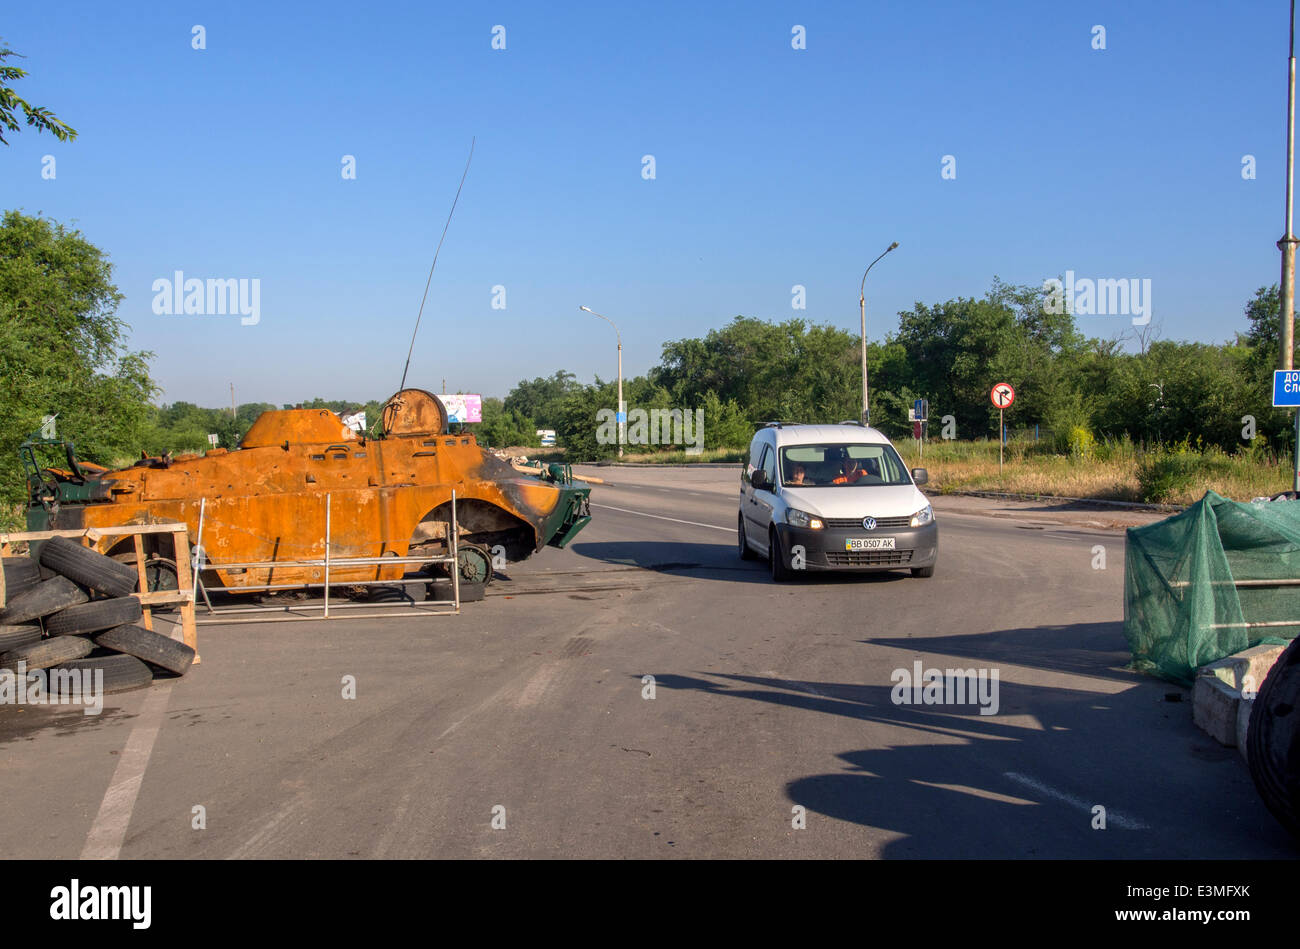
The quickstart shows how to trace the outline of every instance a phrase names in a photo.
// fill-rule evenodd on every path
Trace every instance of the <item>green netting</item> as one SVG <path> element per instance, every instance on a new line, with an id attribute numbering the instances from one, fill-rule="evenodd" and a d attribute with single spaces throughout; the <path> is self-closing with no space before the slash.
<path id="1" fill-rule="evenodd" d="M 1300 629 L 1300 501 L 1237 503 L 1210 492 L 1187 510 L 1157 523 L 1128 529 L 1125 574 L 1124 629 L 1136 669 L 1190 686 L 1197 668 L 1259 643 L 1287 643 Z"/>

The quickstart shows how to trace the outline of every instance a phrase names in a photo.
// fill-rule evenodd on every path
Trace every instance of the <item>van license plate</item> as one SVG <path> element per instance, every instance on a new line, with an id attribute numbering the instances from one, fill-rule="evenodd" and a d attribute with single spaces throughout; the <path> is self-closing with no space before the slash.
<path id="1" fill-rule="evenodd" d="M 882 537 L 880 538 L 855 538 L 845 539 L 846 551 L 881 550 L 895 550 L 895 537 Z"/>

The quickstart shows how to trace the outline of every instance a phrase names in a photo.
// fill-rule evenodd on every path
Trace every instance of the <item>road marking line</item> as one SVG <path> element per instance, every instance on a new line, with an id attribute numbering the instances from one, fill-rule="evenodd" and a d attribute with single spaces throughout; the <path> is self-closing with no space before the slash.
<path id="1" fill-rule="evenodd" d="M 733 533 L 735 529 L 675 518 L 606 505 L 598 504 L 590 504 L 590 507 L 611 510 L 679 523 Z"/>
<path id="2" fill-rule="evenodd" d="M 137 721 L 131 732 L 89 833 L 81 855 L 82 860 L 119 858 L 122 847 L 145 771 L 168 704 L 172 683 L 152 686 L 142 705 Z"/>
<path id="3" fill-rule="evenodd" d="M 998 802 L 1019 806 L 1037 806 L 1037 802 L 1002 794 L 985 789 L 964 785 L 939 783 L 912 778 L 911 782 L 918 785 L 964 794 Z"/>
<path id="4" fill-rule="evenodd" d="M 307 801 L 305 793 L 298 791 L 288 803 L 283 806 L 259 829 L 229 854 L 226 859 L 236 860 L 249 859 L 265 851 L 270 843 L 276 842 L 275 832 L 287 818 L 305 807 Z"/>
<path id="5" fill-rule="evenodd" d="M 398 836 L 406 832 L 402 825 L 412 798 L 412 790 L 407 790 L 402 795 L 396 807 L 388 828 L 382 836 L 373 853 L 372 859 L 383 859 L 387 857 Z"/>
<path id="6" fill-rule="evenodd" d="M 516 708 L 525 708 L 536 704 L 559 671 L 559 663 L 548 663 L 537 670 L 529 680 L 515 700 L 514 704 Z"/>
<path id="7" fill-rule="evenodd" d="M 1004 776 L 1019 783 L 1090 813 L 1094 805 L 1067 793 L 1052 788 L 1030 777 L 1008 771 Z M 1150 829 L 1148 825 L 1139 819 L 1127 817 L 1119 812 L 1106 808 L 1106 821 L 1126 830 L 1145 830 Z"/>

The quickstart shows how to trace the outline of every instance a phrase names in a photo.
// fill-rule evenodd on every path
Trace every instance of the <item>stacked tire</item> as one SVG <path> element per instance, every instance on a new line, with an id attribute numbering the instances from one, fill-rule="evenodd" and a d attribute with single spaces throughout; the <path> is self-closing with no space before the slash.
<path id="1" fill-rule="evenodd" d="M 183 676 L 195 658 L 192 647 L 136 625 L 142 617 L 141 601 L 132 594 L 138 586 L 138 570 L 64 538 L 56 537 L 41 543 L 37 559 L 7 557 L 3 559 L 8 605 L 0 612 L 0 667 L 16 671 L 21 661 L 30 670 L 102 671 L 103 693 L 121 692 L 149 685 L 157 672 Z"/>

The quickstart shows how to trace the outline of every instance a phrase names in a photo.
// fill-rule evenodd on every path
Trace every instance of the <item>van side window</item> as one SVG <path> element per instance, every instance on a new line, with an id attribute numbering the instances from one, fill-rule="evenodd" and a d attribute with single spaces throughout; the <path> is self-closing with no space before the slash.
<path id="1" fill-rule="evenodd" d="M 768 484 L 773 485 L 777 484 L 776 467 L 776 452 L 769 446 L 765 452 L 762 459 L 761 466 L 766 475 Z"/>
<path id="2" fill-rule="evenodd" d="M 756 469 L 760 466 L 763 449 L 767 446 L 763 441 L 756 440 L 752 448 L 749 462 L 750 470 Z"/>

